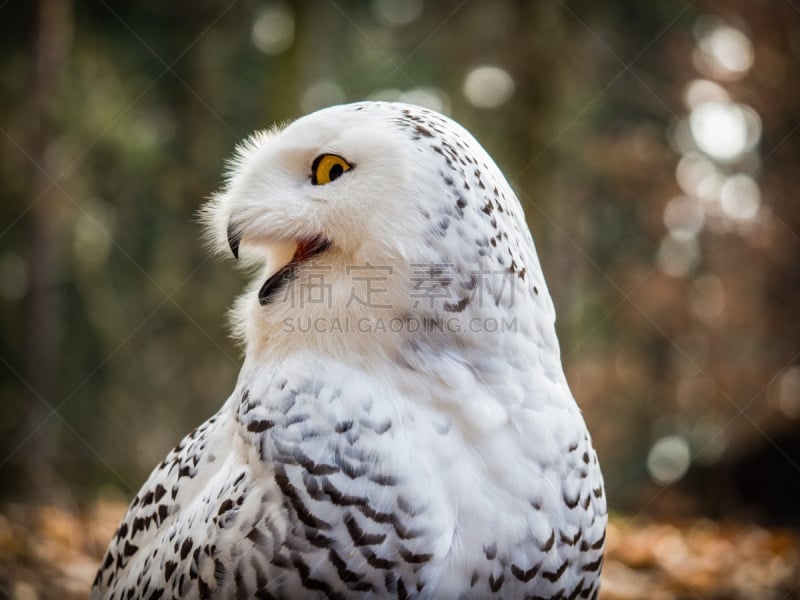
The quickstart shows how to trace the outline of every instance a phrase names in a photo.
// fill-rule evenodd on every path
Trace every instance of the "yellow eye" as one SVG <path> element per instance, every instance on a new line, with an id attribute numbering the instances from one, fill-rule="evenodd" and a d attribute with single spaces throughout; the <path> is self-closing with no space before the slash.
<path id="1" fill-rule="evenodd" d="M 322 154 L 315 159 L 312 165 L 312 174 L 311 181 L 313 185 L 323 185 L 331 182 L 339 177 L 345 172 L 351 169 L 352 165 L 338 155 L 330 154 Z"/>

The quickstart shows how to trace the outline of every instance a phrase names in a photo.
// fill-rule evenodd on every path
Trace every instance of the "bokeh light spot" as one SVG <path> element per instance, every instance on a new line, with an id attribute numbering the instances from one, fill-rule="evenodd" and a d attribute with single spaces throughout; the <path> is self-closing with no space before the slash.
<path id="1" fill-rule="evenodd" d="M 87 272 L 97 270 L 105 264 L 111 248 L 112 240 L 111 236 L 116 222 L 116 212 L 112 205 L 101 200 L 95 199 L 86 199 L 83 204 L 83 210 L 75 221 L 73 232 L 73 247 L 77 260 L 77 265 Z"/>
<path id="2" fill-rule="evenodd" d="M 718 84 L 706 79 L 697 79 L 690 82 L 686 87 L 684 93 L 684 102 L 687 107 L 691 109 L 704 103 L 711 102 L 727 103 L 730 102 L 730 98 L 726 90 Z"/>
<path id="3" fill-rule="evenodd" d="M 658 251 L 658 266 L 665 274 L 676 277 L 684 277 L 698 264 L 700 257 L 700 250 L 697 241 L 693 238 L 677 237 L 671 234 L 663 238 Z"/>
<path id="4" fill-rule="evenodd" d="M 668 485 L 682 478 L 688 470 L 691 458 L 690 448 L 686 440 L 677 436 L 665 436 L 657 441 L 650 449 L 647 460 L 647 470 L 652 479 L 661 485 Z"/>
<path id="5" fill-rule="evenodd" d="M 689 117 L 689 124 L 693 139 L 699 149 L 713 158 L 722 161 L 730 161 L 735 159 L 743 153 L 753 148 L 760 138 L 761 132 L 761 123 L 756 113 L 748 107 L 730 103 L 713 101 L 701 103 L 694 108 Z"/>
<path id="6" fill-rule="evenodd" d="M 761 203 L 761 198 L 759 186 L 752 177 L 744 174 L 737 174 L 726 179 L 722 185 L 720 192 L 720 204 L 725 215 L 736 221 L 750 221 L 756 217 Z"/>
<path id="7" fill-rule="evenodd" d="M 326 80 L 319 80 L 312 83 L 303 93 L 300 102 L 300 106 L 303 112 L 309 113 L 325 107 L 343 103 L 346 99 L 346 95 L 340 85 L 334 81 Z"/>
<path id="8" fill-rule="evenodd" d="M 252 26 L 251 39 L 256 48 L 264 54 L 273 55 L 281 54 L 290 48 L 295 39 L 295 19 L 293 11 L 287 3 L 279 1 L 272 1 L 260 10 Z"/>
<path id="9" fill-rule="evenodd" d="M 399 101 L 420 106 L 446 114 L 449 114 L 449 99 L 445 93 L 437 88 L 427 87 L 419 87 L 401 93 L 398 99 Z"/>
<path id="10" fill-rule="evenodd" d="M 699 41 L 699 46 L 704 60 L 716 76 L 725 79 L 732 80 L 740 78 L 746 74 L 753 64 L 755 55 L 752 43 L 748 37 L 741 31 L 726 24 L 717 21 L 711 28 Z"/>
<path id="11" fill-rule="evenodd" d="M 469 72 L 464 82 L 463 91 L 466 98 L 474 107 L 485 109 L 497 108 L 507 102 L 513 94 L 515 87 L 514 80 L 508 72 L 496 66 L 480 66 Z"/>
<path id="12" fill-rule="evenodd" d="M 679 185 L 686 194 L 706 200 L 711 195 L 715 200 L 722 181 L 722 176 L 718 171 L 715 164 L 709 159 L 697 152 L 690 152 L 683 156 L 676 167 L 676 178 Z"/>
<path id="13" fill-rule="evenodd" d="M 702 208 L 698 202 L 694 199 L 686 196 L 679 196 L 669 201 L 665 208 L 663 217 L 665 226 L 673 236 L 680 238 L 693 238 L 700 232 L 704 224 L 705 216 Z"/>
<path id="14" fill-rule="evenodd" d="M 421 15 L 423 8 L 423 4 L 422 0 L 374 0 L 372 3 L 372 11 L 376 18 L 383 24 L 392 27 L 396 27 L 410 24 L 414 21 Z"/>

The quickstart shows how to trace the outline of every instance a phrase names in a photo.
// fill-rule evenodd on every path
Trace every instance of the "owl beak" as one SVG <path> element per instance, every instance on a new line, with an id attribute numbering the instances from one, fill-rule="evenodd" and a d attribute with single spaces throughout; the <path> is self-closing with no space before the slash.
<path id="1" fill-rule="evenodd" d="M 239 255 L 239 248 L 242 236 L 242 231 L 235 227 L 232 221 L 229 221 L 227 229 L 227 238 L 229 246 L 235 258 L 238 259 Z"/>
<path id="2" fill-rule="evenodd" d="M 290 280 L 296 278 L 297 271 L 300 265 L 326 250 L 331 246 L 331 241 L 319 235 L 313 237 L 299 240 L 296 244 L 296 248 L 290 261 L 282 267 L 268 279 L 260 289 L 258 295 L 259 303 L 263 306 L 269 303 L 278 291 Z"/>

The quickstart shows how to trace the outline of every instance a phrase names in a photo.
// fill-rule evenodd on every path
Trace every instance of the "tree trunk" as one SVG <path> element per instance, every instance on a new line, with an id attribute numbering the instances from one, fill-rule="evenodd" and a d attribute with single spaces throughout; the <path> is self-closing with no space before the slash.
<path id="1" fill-rule="evenodd" d="M 58 212 L 56 204 L 59 193 L 57 174 L 48 163 L 47 152 L 56 130 L 52 113 L 53 101 L 58 95 L 59 77 L 71 43 L 73 23 L 72 0 L 39 0 L 37 29 L 34 49 L 35 65 L 31 83 L 30 103 L 31 126 L 28 151 L 32 162 L 30 179 L 31 205 L 28 223 L 28 252 L 30 284 L 26 301 L 27 312 L 23 371 L 26 382 L 32 389 L 27 401 L 25 419 L 28 432 L 38 428 L 51 411 L 47 404 L 55 406 L 59 400 L 53 396 L 57 332 L 58 288 L 58 231 L 55 217 Z M 49 435 L 34 435 L 25 454 L 36 468 L 30 470 L 33 486 L 38 487 L 47 480 L 46 469 L 41 468 L 50 453 Z"/>

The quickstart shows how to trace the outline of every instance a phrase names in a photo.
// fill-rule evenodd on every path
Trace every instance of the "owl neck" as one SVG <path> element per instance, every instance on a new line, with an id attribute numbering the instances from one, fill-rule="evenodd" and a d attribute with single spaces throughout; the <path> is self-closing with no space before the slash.
<path id="1" fill-rule="evenodd" d="M 474 306 L 459 312 L 430 314 L 422 310 L 385 311 L 345 309 L 346 301 L 335 305 L 338 309 L 322 305 L 290 306 L 285 304 L 266 307 L 250 302 L 250 324 L 247 328 L 247 350 L 241 378 L 248 379 L 267 373 L 274 374 L 286 369 L 299 370 L 328 381 L 339 373 L 363 372 L 379 379 L 415 402 L 470 415 L 477 420 L 476 426 L 484 427 L 489 417 L 502 419 L 508 406 L 527 406 L 538 409 L 566 402 L 573 404 L 564 375 L 552 322 L 544 317 L 539 318 L 531 308 L 522 306 L 510 316 L 496 307 L 486 307 L 479 312 Z"/>

